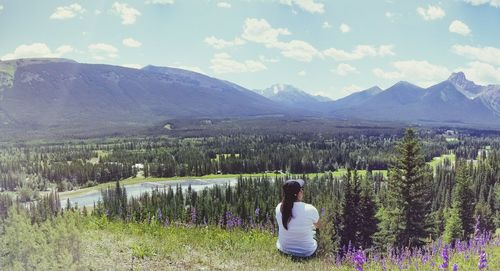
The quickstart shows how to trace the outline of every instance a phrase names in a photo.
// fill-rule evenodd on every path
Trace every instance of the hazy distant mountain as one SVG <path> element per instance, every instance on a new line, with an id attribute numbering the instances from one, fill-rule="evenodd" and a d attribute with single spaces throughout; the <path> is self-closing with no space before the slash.
<path id="1" fill-rule="evenodd" d="M 377 87 L 358 92 L 335 101 L 319 96 L 311 95 L 290 85 L 275 85 L 259 92 L 261 95 L 230 82 L 221 80 L 194 72 L 173 68 L 149 66 L 142 69 L 133 69 L 109 65 L 85 64 L 63 59 L 23 59 L 10 61 L 0 61 L 0 139 L 5 135 L 28 135 L 34 131 L 42 131 L 46 134 L 58 134 L 71 135 L 84 134 L 101 135 L 138 129 L 148 129 L 175 118 L 231 118 L 278 115 L 339 117 L 348 120 L 360 119 L 380 121 L 392 121 L 416 123 L 451 124 L 474 126 L 500 127 L 500 85 L 481 86 L 467 80 L 462 73 L 453 73 L 448 80 L 425 89 L 407 82 L 400 82 L 383 91 Z"/>
<path id="2" fill-rule="evenodd" d="M 320 110 L 317 106 L 321 107 L 325 106 L 325 102 L 332 101 L 329 98 L 318 95 L 312 95 L 293 86 L 284 84 L 275 84 L 270 87 L 263 90 L 253 90 L 257 93 L 271 100 L 287 106 L 298 108 L 302 108 L 314 111 Z"/>
<path id="3" fill-rule="evenodd" d="M 363 103 L 375 95 L 376 95 L 383 91 L 382 89 L 381 89 L 377 86 L 370 88 L 362 91 L 356 92 L 352 94 L 334 101 L 331 103 L 334 108 L 337 109 L 347 108 L 356 106 Z"/>
<path id="4" fill-rule="evenodd" d="M 462 72 L 458 72 L 456 73 L 452 73 L 448 79 L 448 81 L 449 81 L 455 85 L 459 91 L 469 98 L 474 98 L 478 96 L 483 90 L 483 86 L 477 85 L 472 81 L 467 80 L 464 73 Z"/>
<path id="5" fill-rule="evenodd" d="M 483 103 L 485 105 L 491 110 L 498 116 L 500 116 L 500 86 L 498 85 L 490 85 L 483 87 L 483 90 L 479 96 L 479 98 Z"/>
<path id="6" fill-rule="evenodd" d="M 40 60 L 29 59 L 0 62 L 0 129 L 8 127 L 21 127 L 25 129 L 69 129 L 78 131 L 103 127 L 107 129 L 142 126 L 146 127 L 175 117 L 233 117 L 278 114 L 284 111 L 279 105 L 263 97 L 232 83 L 213 78 L 194 72 L 171 68 L 162 68 L 149 66 L 140 70 L 108 65 L 82 64 L 65 60 Z"/>
<path id="7" fill-rule="evenodd" d="M 354 101 L 352 105 L 345 105 L 339 109 L 334 107 L 330 114 L 347 118 L 352 118 L 391 121 L 400 121 L 422 123 L 440 123 L 474 125 L 491 125 L 500 126 L 500 119 L 491 108 L 498 108 L 498 93 L 494 87 L 486 95 L 483 88 L 479 89 L 473 82 L 467 81 L 462 73 L 456 73 L 445 81 L 425 89 L 407 82 L 399 82 L 386 90 L 369 97 L 360 103 Z M 348 96 L 342 100 L 355 99 Z M 493 105 L 486 106 L 485 100 Z"/>
<path id="8" fill-rule="evenodd" d="M 475 98 L 479 98 L 483 103 L 487 107 L 491 110 L 497 115 L 500 116 L 500 85 L 487 85 L 489 86 L 476 85 L 473 81 L 467 80 L 463 72 L 459 72 L 457 73 L 453 73 L 448 80 L 452 82 L 463 94 L 472 99 Z"/>

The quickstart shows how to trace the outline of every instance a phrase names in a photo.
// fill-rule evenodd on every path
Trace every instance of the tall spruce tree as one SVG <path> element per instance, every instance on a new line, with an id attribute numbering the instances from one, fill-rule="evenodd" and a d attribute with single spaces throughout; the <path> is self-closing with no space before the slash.
<path id="1" fill-rule="evenodd" d="M 341 207 L 341 218 L 340 239 L 340 244 L 342 248 L 350 246 L 357 248 L 361 245 L 358 242 L 359 231 L 360 213 L 359 207 L 360 199 L 360 184 L 356 170 L 353 177 L 350 170 L 343 181 L 345 182 L 343 188 L 344 196 L 342 200 Z"/>
<path id="2" fill-rule="evenodd" d="M 361 187 L 361 195 L 359 209 L 360 207 L 360 216 L 361 220 L 359 226 L 360 227 L 359 242 L 360 246 L 364 248 L 370 248 L 373 244 L 373 236 L 377 229 L 377 220 L 375 216 L 377 211 L 377 207 L 375 202 L 373 198 L 373 186 L 367 176 L 362 180 Z"/>
<path id="3" fill-rule="evenodd" d="M 467 238 L 473 233 L 474 229 L 474 193 L 472 189 L 469 175 L 467 169 L 467 165 L 463 162 L 457 162 L 455 182 L 455 187 L 453 193 L 453 208 L 457 208 L 458 214 L 460 218 L 463 230 L 463 238 Z"/>
<path id="4" fill-rule="evenodd" d="M 430 195 L 432 175 L 432 170 L 425 163 L 421 151 L 421 144 L 414 129 L 407 129 L 403 139 L 396 147 L 397 155 L 393 164 L 389 170 L 387 204 L 387 209 L 385 214 L 391 223 L 388 225 L 381 225 L 380 229 L 386 230 L 385 235 L 389 234 L 394 236 L 394 241 L 392 245 L 396 247 L 417 247 L 423 245 L 425 240 L 429 234 L 429 230 L 427 219 L 430 212 Z"/>

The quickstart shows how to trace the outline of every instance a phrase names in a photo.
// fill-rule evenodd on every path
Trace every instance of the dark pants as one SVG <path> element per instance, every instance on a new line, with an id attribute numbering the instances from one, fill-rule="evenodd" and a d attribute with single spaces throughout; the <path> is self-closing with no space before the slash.
<path id="1" fill-rule="evenodd" d="M 282 251 L 278 249 L 278 250 L 280 254 L 286 257 L 289 257 L 291 260 L 296 262 L 305 261 L 315 258 L 317 256 L 318 248 L 316 248 L 316 250 L 309 256 L 297 256 L 285 253 Z"/>

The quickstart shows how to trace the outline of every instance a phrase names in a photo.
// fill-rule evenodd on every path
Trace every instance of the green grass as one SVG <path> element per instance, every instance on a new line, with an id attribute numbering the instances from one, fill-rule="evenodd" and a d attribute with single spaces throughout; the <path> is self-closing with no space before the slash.
<path id="1" fill-rule="evenodd" d="M 348 271 L 355 270 L 351 264 L 345 264 L 340 267 L 335 266 L 329 258 L 321 256 L 309 261 L 297 263 L 279 254 L 275 247 L 277 237 L 271 233 L 257 230 L 232 230 L 228 231 L 215 227 L 198 227 L 170 226 L 166 228 L 156 224 L 149 225 L 132 223 L 128 224 L 91 217 L 84 219 L 85 223 L 83 238 L 83 261 L 98 269 L 129 270 L 333 270 Z M 472 255 L 466 259 L 463 255 L 458 254 L 450 256 L 450 271 L 453 263 L 457 263 L 461 270 L 476 270 L 478 255 Z M 490 269 L 495 266 L 500 266 L 500 247 L 487 247 L 487 252 Z M 384 269 L 378 264 L 365 265 L 365 270 L 380 271 Z M 426 265 L 421 265 L 419 270 L 436 270 L 437 266 L 432 268 L 430 263 Z M 441 256 L 436 256 L 433 260 L 438 266 L 441 262 Z M 388 270 L 400 270 L 397 267 L 388 263 Z M 415 266 L 410 266 L 409 270 L 417 270 Z"/>
<path id="2" fill-rule="evenodd" d="M 444 154 L 438 157 L 435 157 L 429 162 L 428 163 L 431 167 L 435 169 L 436 167 L 442 163 L 446 159 L 450 160 L 453 164 L 455 162 L 456 158 L 455 154 Z"/>

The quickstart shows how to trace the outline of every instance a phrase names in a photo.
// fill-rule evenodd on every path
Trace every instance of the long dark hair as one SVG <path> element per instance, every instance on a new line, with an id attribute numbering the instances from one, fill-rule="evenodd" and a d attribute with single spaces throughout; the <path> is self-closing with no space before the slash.
<path id="1" fill-rule="evenodd" d="M 282 199 L 281 206 L 280 210 L 282 215 L 282 223 L 285 229 L 288 230 L 288 224 L 292 217 L 292 210 L 294 202 L 296 201 L 298 197 L 298 193 L 300 192 L 301 188 L 300 184 L 297 182 L 285 182 L 282 188 L 283 193 L 282 194 L 283 198 Z"/>

